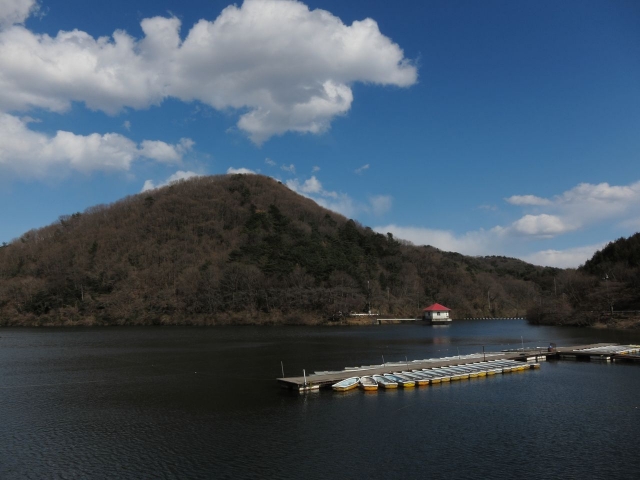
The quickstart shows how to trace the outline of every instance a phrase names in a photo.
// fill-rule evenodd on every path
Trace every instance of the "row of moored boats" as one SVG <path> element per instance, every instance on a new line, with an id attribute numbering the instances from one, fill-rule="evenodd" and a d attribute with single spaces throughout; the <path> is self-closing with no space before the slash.
<path id="1" fill-rule="evenodd" d="M 530 368 L 539 368 L 539 364 L 529 364 L 512 360 L 496 360 L 491 361 L 437 368 L 405 370 L 398 372 L 347 378 L 333 385 L 332 388 L 337 391 L 346 391 L 359 387 L 365 390 L 369 390 L 401 388 L 409 388 L 413 387 L 478 377 L 523 370 Z"/>

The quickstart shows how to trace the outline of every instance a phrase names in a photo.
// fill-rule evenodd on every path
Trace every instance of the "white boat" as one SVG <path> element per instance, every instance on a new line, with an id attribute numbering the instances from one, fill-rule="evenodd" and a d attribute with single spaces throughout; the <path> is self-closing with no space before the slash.
<path id="1" fill-rule="evenodd" d="M 393 381 L 397 382 L 401 387 L 406 388 L 414 387 L 415 385 L 415 381 L 403 375 L 396 373 L 392 374 L 384 374 L 385 377 L 389 378 Z"/>
<path id="2" fill-rule="evenodd" d="M 398 383 L 390 378 L 380 375 L 374 375 L 373 378 L 378 384 L 380 386 L 385 389 L 391 389 L 396 388 L 398 387 Z"/>
<path id="3" fill-rule="evenodd" d="M 345 391 L 350 390 L 357 387 L 359 383 L 360 377 L 351 377 L 332 385 L 332 388 L 337 391 Z"/>
<path id="4" fill-rule="evenodd" d="M 414 372 L 410 372 L 404 371 L 401 374 L 410 379 L 415 381 L 416 385 L 421 386 L 427 385 L 430 383 L 430 379 L 420 375 Z"/>
<path id="5" fill-rule="evenodd" d="M 370 376 L 362 376 L 364 377 L 360 377 L 359 384 L 361 388 L 368 391 L 373 390 L 377 390 L 378 388 L 378 384 L 374 378 Z"/>

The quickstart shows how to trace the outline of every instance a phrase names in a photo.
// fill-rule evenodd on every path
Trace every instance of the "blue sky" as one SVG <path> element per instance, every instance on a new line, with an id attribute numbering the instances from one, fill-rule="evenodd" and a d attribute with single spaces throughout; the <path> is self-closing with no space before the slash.
<path id="1" fill-rule="evenodd" d="M 276 177 L 291 188 L 370 227 L 418 243 L 471 255 L 508 255 L 542 265 L 577 266 L 608 241 L 640 231 L 640 4 L 635 1 L 369 1 L 365 2 L 261 0 L 232 4 L 216 0 L 162 1 L 0 0 L 0 241 L 9 242 L 28 230 L 52 223 L 56 218 L 194 175 L 256 172 Z"/>

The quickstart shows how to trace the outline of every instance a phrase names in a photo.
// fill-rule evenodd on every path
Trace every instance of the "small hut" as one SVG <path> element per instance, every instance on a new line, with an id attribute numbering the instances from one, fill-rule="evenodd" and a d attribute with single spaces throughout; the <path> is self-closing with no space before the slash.
<path id="1" fill-rule="evenodd" d="M 447 324 L 451 323 L 450 313 L 448 313 L 452 310 L 438 303 L 436 303 L 423 309 L 423 320 L 430 324 Z"/>

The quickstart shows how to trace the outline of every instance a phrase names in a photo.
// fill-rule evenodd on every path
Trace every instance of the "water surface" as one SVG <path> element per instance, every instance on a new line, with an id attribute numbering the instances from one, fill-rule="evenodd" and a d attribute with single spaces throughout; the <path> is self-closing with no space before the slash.
<path id="1" fill-rule="evenodd" d="M 530 326 L 519 320 L 459 321 L 444 327 L 400 325 L 369 327 L 294 327 L 18 329 L 0 329 L 0 478 L 311 478 L 528 478 L 556 476 L 567 478 L 638 478 L 640 459 L 635 448 L 640 428 L 640 365 L 569 362 L 548 362 L 539 370 L 402 391 L 292 394 L 280 389 L 274 379 L 281 374 L 281 361 L 287 375 L 372 363 L 418 359 L 511 348 L 601 342 L 640 343 L 640 333 Z"/>

